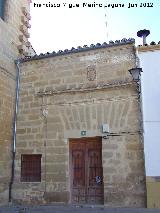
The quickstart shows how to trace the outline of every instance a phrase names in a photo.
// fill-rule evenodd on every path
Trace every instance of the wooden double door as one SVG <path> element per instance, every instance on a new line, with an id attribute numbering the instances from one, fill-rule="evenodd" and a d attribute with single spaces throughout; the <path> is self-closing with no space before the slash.
<path id="1" fill-rule="evenodd" d="M 103 195 L 104 197 L 103 188 L 103 179 L 102 156 L 102 141 L 101 137 L 95 137 L 93 138 L 70 139 L 69 149 L 70 151 L 70 164 L 71 186 L 71 201 L 72 203 L 83 204 L 103 204 Z"/>

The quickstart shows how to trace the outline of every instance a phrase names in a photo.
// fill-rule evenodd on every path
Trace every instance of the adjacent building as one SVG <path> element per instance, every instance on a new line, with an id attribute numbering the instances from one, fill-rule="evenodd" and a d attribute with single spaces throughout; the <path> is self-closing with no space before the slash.
<path id="1" fill-rule="evenodd" d="M 18 57 L 22 57 L 27 54 L 29 49 L 28 45 L 29 45 L 27 38 L 30 36 L 27 31 L 27 27 L 29 27 L 28 22 L 30 18 L 28 11 L 29 11 L 29 5 L 27 0 L 19 1 L 20 0 L 9 1 L 1 0 L 0 3 L 0 148 L 1 152 L 0 157 L 0 203 L 4 204 L 8 202 L 10 188 L 12 184 L 11 175 L 12 153 L 11 146 L 13 139 L 13 125 L 15 105 L 16 76 L 16 72 L 15 61 Z"/>
<path id="2" fill-rule="evenodd" d="M 147 199 L 148 207 L 152 208 L 157 207 L 155 208 L 160 208 L 160 198 L 159 200 L 160 192 L 160 171 L 159 167 L 160 163 L 160 157 L 159 153 L 160 147 L 159 140 L 160 118 L 160 103 L 159 99 L 160 95 L 160 91 L 159 87 L 160 83 L 160 69 L 159 71 L 160 63 L 160 44 L 158 43 L 152 42 L 151 45 L 141 46 L 137 47 L 138 52 L 138 56 L 140 60 L 140 65 L 143 69 L 142 78 L 142 88 L 143 106 L 144 128 L 144 140 L 145 162 L 146 173 L 147 187 Z"/>

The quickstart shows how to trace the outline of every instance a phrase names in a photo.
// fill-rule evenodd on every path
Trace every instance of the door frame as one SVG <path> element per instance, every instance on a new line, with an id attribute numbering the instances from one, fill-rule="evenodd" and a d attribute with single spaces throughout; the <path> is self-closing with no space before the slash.
<path id="1" fill-rule="evenodd" d="M 94 137 L 88 137 L 74 138 L 70 138 L 68 139 L 69 143 L 69 182 L 70 196 L 69 203 L 71 204 L 75 204 L 72 201 L 72 182 L 73 178 L 72 167 L 72 158 L 70 150 L 71 150 L 71 142 L 76 141 L 77 141 L 78 144 L 78 141 L 85 141 L 83 142 L 88 141 L 88 142 L 91 141 L 96 140 L 96 139 L 100 141 L 101 145 L 101 159 L 103 160 L 102 157 L 103 157 L 102 152 L 102 137 L 100 136 L 96 136 Z M 104 205 L 104 181 L 103 184 L 103 198 L 102 196 L 103 201 L 102 205 Z M 103 161 L 102 162 L 102 178 L 103 176 Z M 85 205 L 89 205 L 88 203 L 84 203 L 86 204 L 82 204 Z M 85 170 L 86 168 L 86 162 L 85 164 Z M 85 176 L 87 175 L 85 171 Z M 75 205 L 77 205 L 76 203 Z"/>

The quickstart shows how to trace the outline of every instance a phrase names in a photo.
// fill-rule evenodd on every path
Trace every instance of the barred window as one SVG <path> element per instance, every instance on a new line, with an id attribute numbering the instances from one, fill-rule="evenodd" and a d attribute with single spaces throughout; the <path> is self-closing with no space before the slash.
<path id="1" fill-rule="evenodd" d="M 7 0 L 0 0 L 0 18 L 4 19 L 4 11 L 5 1 Z"/>
<path id="2" fill-rule="evenodd" d="M 39 154 L 23 154 L 25 155 L 21 155 L 21 181 L 24 182 L 40 182 L 41 180 L 41 156 L 43 155 Z"/>

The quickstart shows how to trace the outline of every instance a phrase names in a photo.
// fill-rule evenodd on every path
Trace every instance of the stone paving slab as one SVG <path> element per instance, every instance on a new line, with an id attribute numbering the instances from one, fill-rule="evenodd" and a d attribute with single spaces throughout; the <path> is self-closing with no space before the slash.
<path id="1" fill-rule="evenodd" d="M 154 209 L 136 208 L 116 208 L 98 207 L 91 206 L 91 207 L 73 206 L 39 206 L 33 207 L 29 206 L 6 206 L 4 207 L 0 207 L 0 213 L 89 213 L 87 212 L 92 213 L 160 213 L 160 209 Z"/>

